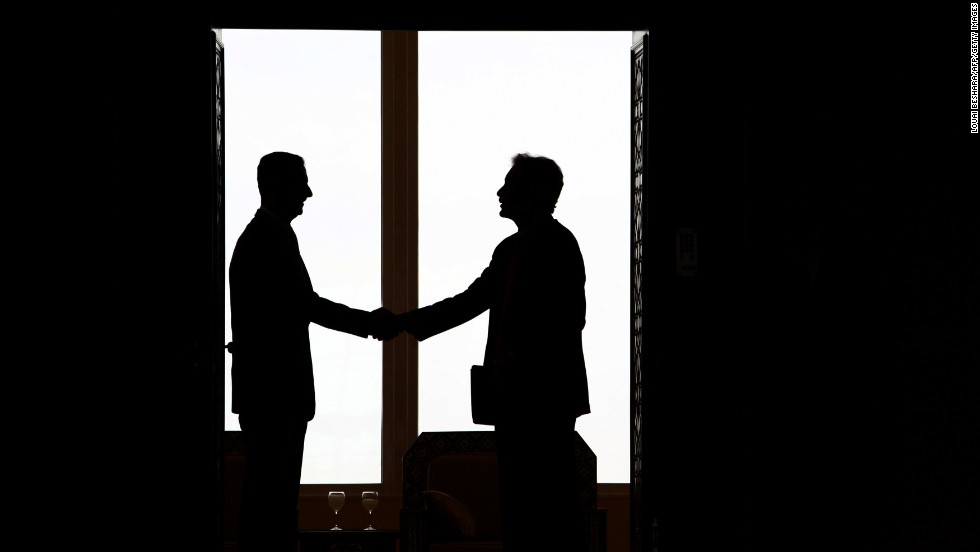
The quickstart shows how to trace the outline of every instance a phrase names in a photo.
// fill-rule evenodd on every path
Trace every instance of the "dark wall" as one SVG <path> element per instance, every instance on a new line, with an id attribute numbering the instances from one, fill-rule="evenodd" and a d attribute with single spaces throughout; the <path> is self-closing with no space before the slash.
<path id="1" fill-rule="evenodd" d="M 968 133 L 967 85 L 947 60 L 967 60 L 968 47 L 963 14 L 807 10 L 653 10 L 652 176 L 648 185 L 653 258 L 646 265 L 645 332 L 644 401 L 654 401 L 644 419 L 645 501 L 659 517 L 660 549 L 800 550 L 804 549 L 965 550 L 978 545 L 977 507 L 978 413 L 978 255 L 980 239 L 966 190 L 976 178 L 977 139 Z M 699 228 L 700 272 L 694 279 L 674 276 L 673 240 L 677 227 Z M 895 36 L 886 29 L 915 28 L 923 34 Z"/>
<path id="2" fill-rule="evenodd" d="M 57 439 L 57 455 L 44 460 L 59 470 L 44 477 L 68 485 L 59 474 L 70 474 L 73 495 L 89 497 L 68 512 L 56 507 L 58 522 L 78 526 L 77 536 L 122 549 L 215 550 L 219 525 L 215 454 L 211 422 L 213 414 L 209 341 L 214 323 L 211 254 L 212 197 L 210 179 L 210 42 L 206 16 L 174 7 L 143 21 L 128 20 L 121 12 L 89 10 L 70 31 L 51 31 L 47 41 L 72 68 L 70 80 L 59 70 L 50 89 L 59 91 L 46 108 L 59 116 L 47 129 L 59 135 L 58 155 L 44 164 L 63 178 L 52 178 L 46 196 L 72 198 L 58 214 L 73 247 L 57 258 L 58 308 L 47 313 L 60 335 L 79 338 L 80 348 L 48 347 L 62 362 L 47 361 L 67 383 L 59 395 L 59 426 L 67 437 Z M 56 217 L 48 211 L 42 220 L 49 225 Z"/>
<path id="3" fill-rule="evenodd" d="M 645 212 L 643 287 L 643 504 L 645 525 L 655 516 L 659 530 L 657 546 L 660 550 L 733 548 L 743 542 L 740 516 L 745 496 L 742 469 L 745 444 L 738 437 L 744 430 L 745 406 L 742 396 L 746 371 L 740 364 L 739 309 L 745 261 L 741 257 L 746 238 L 745 86 L 749 78 L 743 43 L 733 32 L 709 20 L 675 10 L 655 10 L 649 45 L 651 98 L 649 115 L 648 172 L 644 185 Z M 696 276 L 678 277 L 676 263 L 677 233 L 681 228 L 697 231 L 698 261 Z M 653 545 L 647 528 L 641 535 L 645 551 Z"/>
<path id="4" fill-rule="evenodd" d="M 771 475 L 756 495 L 761 509 L 793 530 L 790 543 L 836 545 L 844 542 L 881 550 L 965 550 L 978 546 L 976 484 L 978 444 L 976 400 L 978 344 L 977 292 L 978 218 L 970 214 L 964 185 L 976 172 L 976 135 L 968 135 L 968 111 L 954 75 L 968 34 L 956 35 L 956 18 L 937 10 L 929 13 L 859 12 L 812 15 L 805 24 L 769 35 L 761 47 L 769 76 L 762 81 L 776 91 L 775 109 L 749 119 L 763 148 L 748 148 L 764 184 L 759 190 L 776 198 L 775 207 L 759 209 L 771 226 L 791 229 L 780 241 L 784 248 L 777 256 L 783 275 L 768 289 L 757 286 L 770 317 L 760 325 L 772 338 L 760 380 L 772 392 L 760 394 L 756 419 L 762 443 L 757 449 L 771 462 Z M 919 36 L 892 36 L 887 29 L 917 28 Z M 804 266 L 813 262 L 813 284 L 807 286 Z"/>

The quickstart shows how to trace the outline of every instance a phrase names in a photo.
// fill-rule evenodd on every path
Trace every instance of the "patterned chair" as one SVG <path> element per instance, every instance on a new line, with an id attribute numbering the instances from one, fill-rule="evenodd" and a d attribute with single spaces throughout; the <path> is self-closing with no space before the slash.
<path id="1" fill-rule="evenodd" d="M 500 537 L 500 506 L 495 439 L 493 431 L 460 431 L 456 432 L 422 432 L 403 457 L 403 504 L 400 514 L 400 552 L 500 552 L 502 548 Z M 597 508 L 596 456 L 577 432 L 576 460 L 579 476 L 579 495 L 584 507 L 583 514 L 591 552 L 606 552 L 606 510 Z"/>

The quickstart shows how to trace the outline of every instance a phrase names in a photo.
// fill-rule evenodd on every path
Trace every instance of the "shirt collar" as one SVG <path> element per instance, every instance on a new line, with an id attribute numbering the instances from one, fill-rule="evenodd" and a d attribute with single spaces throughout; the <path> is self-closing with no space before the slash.
<path id="1" fill-rule="evenodd" d="M 290 223 L 280 216 L 275 213 L 265 205 L 261 205 L 257 213 L 264 213 L 274 221 L 281 226 L 290 230 L 292 230 Z"/>

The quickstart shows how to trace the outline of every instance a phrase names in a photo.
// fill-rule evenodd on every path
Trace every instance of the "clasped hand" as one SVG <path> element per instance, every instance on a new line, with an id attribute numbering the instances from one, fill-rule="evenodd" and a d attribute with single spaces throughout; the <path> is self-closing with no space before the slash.
<path id="1" fill-rule="evenodd" d="M 407 317 L 403 314 L 396 314 L 383 306 L 371 312 L 370 323 L 370 335 L 375 339 L 381 341 L 386 341 L 395 338 L 404 331 L 408 330 Z"/>

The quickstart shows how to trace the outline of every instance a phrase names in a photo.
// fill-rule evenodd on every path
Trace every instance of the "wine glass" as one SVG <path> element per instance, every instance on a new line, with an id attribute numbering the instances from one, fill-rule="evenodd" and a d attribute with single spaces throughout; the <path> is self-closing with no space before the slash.
<path id="1" fill-rule="evenodd" d="M 335 516 L 335 526 L 330 530 L 342 530 L 339 526 L 337 522 L 339 519 L 339 511 L 343 506 L 345 502 L 345 493 L 342 491 L 333 491 L 328 493 L 328 503 L 331 509 L 333 509 Z"/>
<path id="2" fill-rule="evenodd" d="M 371 515 L 374 509 L 377 507 L 379 499 L 379 493 L 376 491 L 363 491 L 361 497 L 361 503 L 365 510 L 367 510 L 369 517 L 369 525 L 364 529 L 370 531 L 376 530 L 374 529 L 371 523 Z"/>

